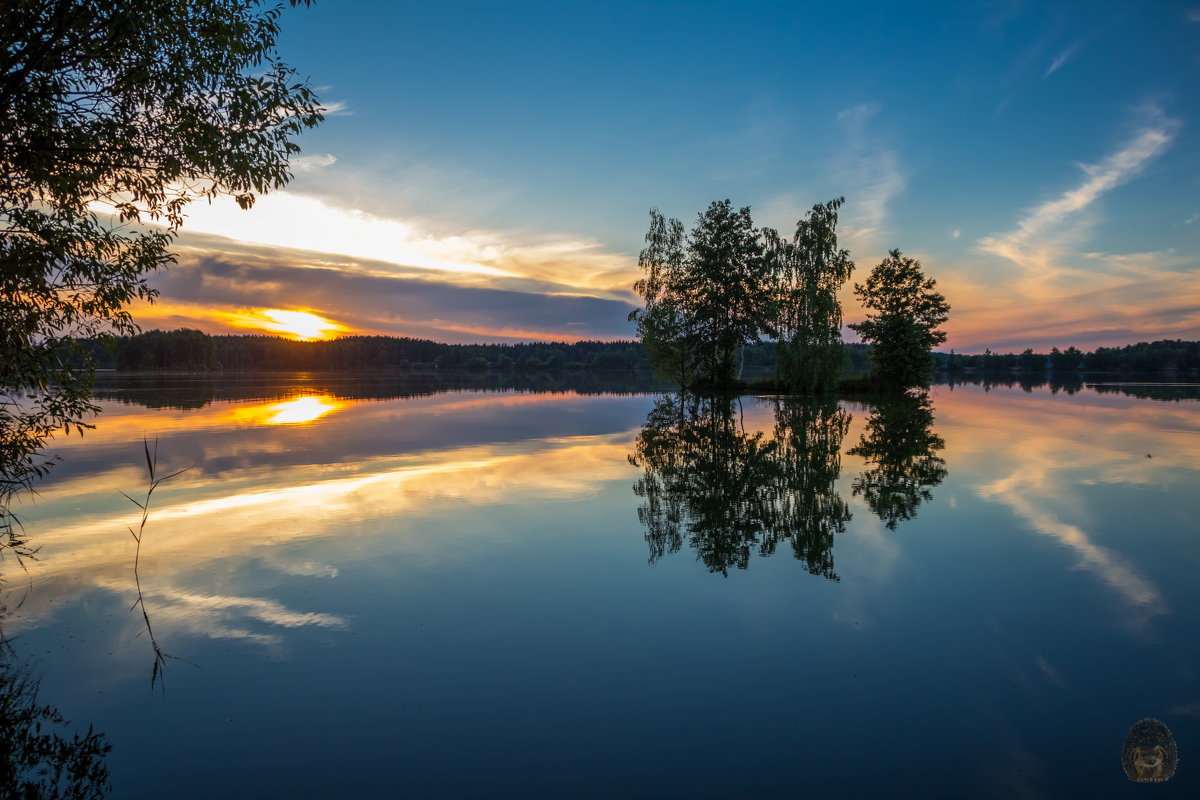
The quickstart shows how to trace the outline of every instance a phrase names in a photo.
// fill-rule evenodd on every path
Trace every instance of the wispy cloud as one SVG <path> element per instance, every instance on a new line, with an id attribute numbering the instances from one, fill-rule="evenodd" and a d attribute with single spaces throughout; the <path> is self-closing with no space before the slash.
<path id="1" fill-rule="evenodd" d="M 1065 408 L 1047 395 L 1031 399 L 1014 395 L 993 397 L 981 411 L 978 397 L 947 392 L 938 398 L 939 425 L 945 426 L 948 441 L 955 442 L 955 462 L 968 477 L 973 472 L 981 478 L 974 491 L 980 498 L 1008 506 L 1014 517 L 1014 531 L 1023 528 L 1058 542 L 1070 555 L 1067 562 L 1099 579 L 1123 612 L 1115 618 L 1134 631 L 1146 631 L 1156 618 L 1170 613 L 1170 603 L 1153 578 L 1142 573 L 1137 536 L 1095 539 L 1096 510 L 1083 486 L 1158 486 L 1178 483 L 1174 471 L 1195 461 L 1195 447 L 1174 444 L 1178 437 L 1173 427 L 1183 420 L 1168 419 L 1174 412 L 1133 409 L 1092 398 L 1079 407 Z M 1098 426 L 1106 430 L 1103 438 L 1086 434 Z M 1148 460 L 1139 455 L 1152 449 L 1156 458 Z M 952 436 L 970 428 L 971 437 Z M 1044 670 L 1053 681 L 1053 670 Z"/>
<path id="2" fill-rule="evenodd" d="M 322 103 L 320 109 L 322 114 L 326 117 L 345 116 L 349 116 L 353 113 L 349 108 L 347 103 L 343 101 L 332 101 Z"/>
<path id="3" fill-rule="evenodd" d="M 240 210 L 231 198 L 219 198 L 210 203 L 194 203 L 187 208 L 184 234 L 209 234 L 248 244 L 328 254 L 327 263 L 368 261 L 387 274 L 412 273 L 413 269 L 440 274 L 447 283 L 509 289 L 514 282 L 539 282 L 546 292 L 625 299 L 631 298 L 630 287 L 639 275 L 634 257 L 610 251 L 595 239 L 571 234 L 532 234 L 522 231 L 469 229 L 447 234 L 437 232 L 420 219 L 384 216 L 289 191 L 277 191 L 259 198 L 250 211 Z"/>
<path id="4" fill-rule="evenodd" d="M 313 172 L 336 163 L 337 158 L 331 154 L 315 154 L 313 155 L 294 157 L 289 162 L 292 169 L 296 172 Z"/>
<path id="5" fill-rule="evenodd" d="M 1050 683 L 1060 688 L 1064 687 L 1065 683 L 1055 668 L 1040 654 L 1035 654 L 1035 663 L 1045 676 Z"/>
<path id="6" fill-rule="evenodd" d="M 906 189 L 906 181 L 899 167 L 895 152 L 869 133 L 866 124 L 881 112 L 881 105 L 873 102 L 861 104 L 844 109 L 837 114 L 837 121 L 845 127 L 846 145 L 844 152 L 835 160 L 835 176 L 839 185 L 845 186 L 846 207 L 844 225 L 847 240 L 856 241 L 860 246 L 885 229 L 889 202 Z"/>
<path id="7" fill-rule="evenodd" d="M 786 235 L 790 235 L 797 221 L 803 218 L 806 213 L 811 210 L 814 203 L 813 196 L 802 191 L 788 191 L 771 196 L 755 205 L 754 210 L 755 220 Z"/>
<path id="8" fill-rule="evenodd" d="M 1076 53 L 1079 49 L 1080 45 L 1077 43 L 1072 45 L 1058 55 L 1052 62 L 1044 74 L 1042 78 L 1048 78 L 1066 64 Z"/>
<path id="9" fill-rule="evenodd" d="M 277 601 L 263 598 L 194 593 L 180 590 L 165 590 L 158 596 L 166 601 L 185 606 L 191 612 L 218 617 L 228 615 L 242 615 L 261 622 L 286 628 L 295 628 L 311 626 L 330 628 L 343 628 L 347 626 L 344 619 L 332 614 L 313 612 L 299 612 L 289 609 Z"/>
<path id="10" fill-rule="evenodd" d="M 837 121 L 848 121 L 852 123 L 860 125 L 868 119 L 878 114 L 881 109 L 881 105 L 876 102 L 861 104 L 841 110 L 837 115 Z"/>
<path id="11" fill-rule="evenodd" d="M 1010 260 L 1022 270 L 1026 279 L 1035 277 L 1040 281 L 1055 276 L 1065 269 L 1067 259 L 1071 254 L 1071 245 L 1079 245 L 1092 221 L 1083 214 L 1101 196 L 1137 176 L 1147 164 L 1162 154 L 1174 139 L 1180 127 L 1180 122 L 1155 111 L 1153 122 L 1142 128 L 1118 150 L 1099 163 L 1080 165 L 1085 177 L 1079 185 L 1046 202 L 1031 209 L 1014 230 L 1009 233 L 985 237 L 979 241 L 979 250 Z"/>
<path id="12" fill-rule="evenodd" d="M 1158 338 L 1189 338 L 1200 325 L 1200 286 L 1195 279 L 1195 260 L 1173 250 L 1130 253 L 1097 252 L 1089 244 L 1093 229 L 1103 220 L 1096 206 L 1107 193 L 1139 176 L 1149 164 L 1169 149 L 1181 128 L 1181 122 L 1151 108 L 1147 121 L 1114 151 L 1098 162 L 1080 165 L 1082 176 L 1076 185 L 1027 210 L 1012 231 L 978 239 L 975 252 L 1004 259 L 1018 269 L 1003 274 L 987 263 L 960 265 L 959 271 L 939 281 L 957 311 L 950 327 L 950 346 L 978 351 L 985 347 L 1001 350 L 1073 345 L 1084 348 Z M 1003 275 L 1000 279 L 973 279 L 971 275 Z"/>

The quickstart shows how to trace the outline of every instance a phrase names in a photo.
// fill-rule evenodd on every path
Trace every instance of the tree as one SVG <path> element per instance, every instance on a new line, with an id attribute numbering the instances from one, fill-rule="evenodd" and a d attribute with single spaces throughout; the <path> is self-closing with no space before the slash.
<path id="1" fill-rule="evenodd" d="M 211 337 L 198 330 L 181 329 L 167 332 L 156 330 L 139 334 L 131 338 L 118 340 L 116 348 L 116 368 L 122 370 L 163 371 L 215 371 L 220 369 L 215 343 Z"/>
<path id="2" fill-rule="evenodd" d="M 729 200 L 712 203 L 699 218 L 689 237 L 687 267 L 684 273 L 683 291 L 700 334 L 699 360 L 701 380 L 715 386 L 730 385 L 735 381 L 734 363 L 737 351 L 771 329 L 767 266 L 759 233 L 753 226 L 749 206 L 734 211 Z"/>
<path id="3" fill-rule="evenodd" d="M 638 263 L 647 275 L 635 283 L 634 290 L 644 297 L 645 307 L 631 313 L 652 364 L 661 372 L 673 376 L 681 385 L 730 386 L 736 382 L 735 363 L 738 350 L 771 330 L 771 300 L 769 264 L 763 256 L 762 235 L 753 226 L 749 206 L 734 211 L 729 200 L 712 202 L 685 239 L 682 224 L 677 219 L 665 220 L 657 210 L 651 210 L 651 225 Z"/>
<path id="4" fill-rule="evenodd" d="M 1057 347 L 1052 348 L 1050 355 L 1051 368 L 1056 372 L 1074 372 L 1078 370 L 1083 360 L 1083 353 L 1073 346 L 1064 351 L 1060 351 Z"/>
<path id="5" fill-rule="evenodd" d="M 639 265 L 647 274 L 635 283 L 633 289 L 644 298 L 645 306 L 630 313 L 629 319 L 636 322 L 638 333 L 650 361 L 660 373 L 669 376 L 681 385 L 688 385 L 694 380 L 695 366 L 693 350 L 697 344 L 693 319 L 686 313 L 683 292 L 683 275 L 685 267 L 685 245 L 683 225 L 678 219 L 666 220 L 657 209 L 650 209 L 651 225 L 645 238 L 648 246 L 639 254 Z"/>
<path id="6" fill-rule="evenodd" d="M 1035 353 L 1032 348 L 1027 348 L 1019 355 L 1018 362 L 1020 368 L 1023 372 L 1030 373 L 1040 372 L 1044 373 L 1046 369 L 1047 356 Z"/>
<path id="7" fill-rule="evenodd" d="M 0 320 L 0 501 L 42 474 L 50 464 L 37 454 L 53 431 L 87 428 L 86 418 L 96 410 L 89 399 L 91 368 L 74 363 L 78 338 L 135 332 L 127 306 L 134 298 L 154 299 L 146 275 L 174 261 L 168 249 L 192 200 L 230 194 L 246 209 L 257 196 L 290 181 L 289 158 L 300 151 L 293 138 L 323 119 L 316 95 L 275 52 L 282 4 L 265 5 L 258 0 L 11 0 L 3 3 L 0 47 Z"/>
<path id="8" fill-rule="evenodd" d="M 932 348 L 946 340 L 946 334 L 937 328 L 949 319 L 949 305 L 943 295 L 935 290 L 935 281 L 922 275 L 919 261 L 902 256 L 895 248 L 869 275 L 865 284 L 855 284 L 855 293 L 866 309 L 873 310 L 865 321 L 849 325 L 864 341 L 872 344 L 872 379 L 881 387 L 896 389 L 927 385 L 932 378 L 933 367 Z"/>
<path id="9" fill-rule="evenodd" d="M 847 250 L 839 249 L 836 232 L 839 210 L 845 198 L 837 198 L 826 203 L 815 205 L 798 224 L 792 242 L 780 241 L 774 231 L 766 231 L 768 252 L 776 278 L 775 323 L 779 342 L 776 369 L 777 378 L 793 392 L 810 394 L 826 391 L 834 386 L 848 358 L 841 340 L 842 311 L 838 293 L 855 267 Z"/>

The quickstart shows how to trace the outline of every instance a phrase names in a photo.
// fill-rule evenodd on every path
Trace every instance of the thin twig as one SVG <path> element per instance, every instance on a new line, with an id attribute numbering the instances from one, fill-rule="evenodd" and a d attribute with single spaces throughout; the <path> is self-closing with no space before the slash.
<path id="1" fill-rule="evenodd" d="M 161 690 L 165 692 L 165 667 L 167 659 L 183 660 L 163 652 L 156 640 L 148 614 L 140 581 L 140 551 L 148 518 L 151 496 L 158 486 L 186 471 L 190 466 L 163 476 L 157 476 L 157 438 L 152 453 L 148 440 L 144 440 L 144 446 L 146 462 L 150 483 L 143 501 L 137 500 L 122 491 L 121 494 L 142 509 L 142 516 L 137 531 L 130 527 L 129 531 L 136 543 L 135 558 L 133 569 L 137 594 L 137 598 L 129 610 L 140 608 L 151 644 L 155 655 L 151 679 L 151 690 L 157 684 Z"/>

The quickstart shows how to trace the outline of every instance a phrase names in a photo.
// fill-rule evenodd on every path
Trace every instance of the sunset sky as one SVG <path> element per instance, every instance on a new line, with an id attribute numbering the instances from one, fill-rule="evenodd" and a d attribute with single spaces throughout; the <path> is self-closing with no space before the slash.
<path id="1" fill-rule="evenodd" d="M 1122 344 L 1161 338 L 1200 339 L 1200 2 L 985 3 L 377 2 L 319 0 L 284 14 L 280 53 L 317 87 L 329 113 L 322 126 L 303 135 L 293 183 L 242 213 L 232 201 L 193 204 L 176 248 L 180 262 L 151 280 L 162 297 L 134 314 L 144 329 L 190 326 L 212 333 L 283 330 L 277 311 L 311 312 L 330 324 L 312 335 L 378 333 L 454 342 L 631 338 L 637 259 L 653 207 L 689 226 L 711 201 L 728 198 L 786 236 L 811 205 L 845 195 L 840 231 L 861 280 L 893 247 L 919 259 L 952 304 L 947 347 L 966 352 Z M 846 321 L 863 318 L 846 287 Z"/>

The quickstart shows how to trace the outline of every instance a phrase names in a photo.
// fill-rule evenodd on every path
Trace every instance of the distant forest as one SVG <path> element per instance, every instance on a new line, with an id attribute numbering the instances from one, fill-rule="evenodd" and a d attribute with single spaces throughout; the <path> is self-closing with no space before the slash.
<path id="1" fill-rule="evenodd" d="M 421 339 L 378 336 L 349 336 L 327 341 L 302 342 L 271 335 L 209 335 L 197 330 L 182 329 L 171 331 L 156 330 L 109 340 L 84 339 L 79 343 L 97 368 L 127 371 L 197 371 L 394 369 L 539 370 L 599 370 L 637 372 L 653 370 L 639 341 L 599 341 L 450 345 Z M 1084 352 L 1072 347 L 1040 354 L 1028 349 L 1019 354 L 986 352 L 980 354 L 934 353 L 937 371 L 952 374 L 1070 374 L 1084 372 L 1118 372 L 1191 374 L 1200 371 L 1200 341 L 1161 340 Z M 742 367 L 750 372 L 774 368 L 776 348 L 772 342 L 744 348 Z M 870 346 L 860 344 L 846 345 L 848 371 L 855 373 L 869 368 Z"/>
<path id="2" fill-rule="evenodd" d="M 1083 352 L 1072 346 L 1061 352 L 1056 346 L 1048 353 L 1035 353 L 1030 347 L 1019 354 L 997 354 L 988 350 L 978 355 L 935 353 L 937 369 L 950 372 L 1012 373 L 1132 372 L 1145 373 L 1177 372 L 1183 375 L 1200 370 L 1200 341 L 1159 340 L 1117 347 L 1100 347 L 1090 352 Z"/>

